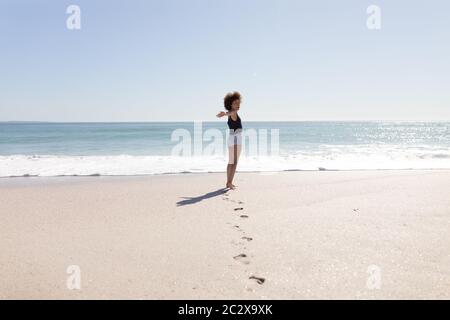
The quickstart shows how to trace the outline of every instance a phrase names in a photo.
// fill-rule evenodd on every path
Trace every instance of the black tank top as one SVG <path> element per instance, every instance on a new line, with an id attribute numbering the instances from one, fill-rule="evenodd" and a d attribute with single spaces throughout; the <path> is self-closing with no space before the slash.
<path id="1" fill-rule="evenodd" d="M 228 118 L 228 126 L 230 130 L 233 130 L 242 129 L 242 126 L 240 117 L 237 114 L 237 119 L 235 122 L 231 117 L 230 115 Z"/>

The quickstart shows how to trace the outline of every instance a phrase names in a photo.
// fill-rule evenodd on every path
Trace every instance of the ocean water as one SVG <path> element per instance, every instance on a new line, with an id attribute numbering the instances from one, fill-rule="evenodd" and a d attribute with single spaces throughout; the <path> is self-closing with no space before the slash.
<path id="1" fill-rule="evenodd" d="M 99 175 L 129 175 L 210 172 L 225 172 L 227 160 L 227 148 L 226 141 L 228 134 L 225 121 L 198 123 L 186 122 L 120 123 L 20 123 L 8 122 L 0 123 L 0 177 L 27 176 Z M 308 122 L 244 122 L 244 147 L 237 171 L 332 170 L 379 169 L 450 169 L 450 122 Z"/>

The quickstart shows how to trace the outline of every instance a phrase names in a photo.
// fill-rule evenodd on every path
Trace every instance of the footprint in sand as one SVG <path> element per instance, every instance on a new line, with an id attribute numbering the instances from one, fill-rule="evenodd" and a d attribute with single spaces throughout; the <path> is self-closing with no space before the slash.
<path id="1" fill-rule="evenodd" d="M 228 197 L 222 197 L 223 200 L 239 204 L 243 204 L 243 203 L 242 201 L 238 201 L 231 199 Z"/>
<path id="2" fill-rule="evenodd" d="M 245 208 L 239 207 L 238 208 L 234 208 L 234 212 L 235 211 L 243 210 Z"/>
<path id="3" fill-rule="evenodd" d="M 248 218 L 248 215 L 240 215 L 241 218 Z"/>
<path id="4" fill-rule="evenodd" d="M 250 263 L 247 259 L 246 261 L 247 255 L 243 253 L 242 253 L 238 255 L 233 257 L 233 259 L 234 259 L 241 262 L 245 264 L 249 264 Z"/>
<path id="5" fill-rule="evenodd" d="M 252 241 L 253 239 L 253 238 L 245 236 L 241 238 L 241 239 L 249 241 Z"/>
<path id="6" fill-rule="evenodd" d="M 239 227 L 241 226 L 235 225 L 232 227 L 234 228 L 238 231 L 244 233 L 244 231 Z"/>
<path id="7" fill-rule="evenodd" d="M 250 276 L 249 279 L 256 280 L 257 283 L 261 285 L 265 282 L 265 278 L 254 276 Z"/>

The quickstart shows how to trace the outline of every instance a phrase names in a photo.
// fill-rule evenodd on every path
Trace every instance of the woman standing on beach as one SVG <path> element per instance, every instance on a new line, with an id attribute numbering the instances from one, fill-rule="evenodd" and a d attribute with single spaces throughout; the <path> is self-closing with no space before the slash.
<path id="1" fill-rule="evenodd" d="M 239 92 L 234 92 L 232 93 L 228 93 L 224 98 L 224 106 L 227 112 L 222 111 L 216 115 L 219 117 L 228 116 L 228 125 L 230 132 L 228 142 L 229 159 L 227 167 L 227 180 L 226 187 L 234 190 L 236 186 L 232 184 L 237 165 L 237 163 L 240 155 L 242 143 L 242 127 L 241 120 L 237 112 L 240 110 L 241 96 Z"/>

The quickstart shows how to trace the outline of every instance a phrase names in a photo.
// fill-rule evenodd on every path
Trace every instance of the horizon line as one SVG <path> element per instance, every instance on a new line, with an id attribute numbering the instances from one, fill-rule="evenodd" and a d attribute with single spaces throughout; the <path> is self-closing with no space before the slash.
<path id="1" fill-rule="evenodd" d="M 35 120 L 0 120 L 0 123 L 63 123 L 72 124 L 79 123 L 176 123 L 199 122 L 219 122 L 224 120 L 215 119 L 213 120 L 170 120 L 136 121 L 133 120 L 129 121 L 101 121 L 57 121 Z M 434 119 L 430 120 L 420 120 L 412 119 L 408 120 L 386 119 L 364 120 L 357 119 L 335 120 L 330 119 L 324 120 L 312 120 L 314 119 L 306 120 L 272 120 L 247 120 L 244 122 L 450 122 L 450 119 L 442 120 L 443 119 L 438 120 Z"/>

